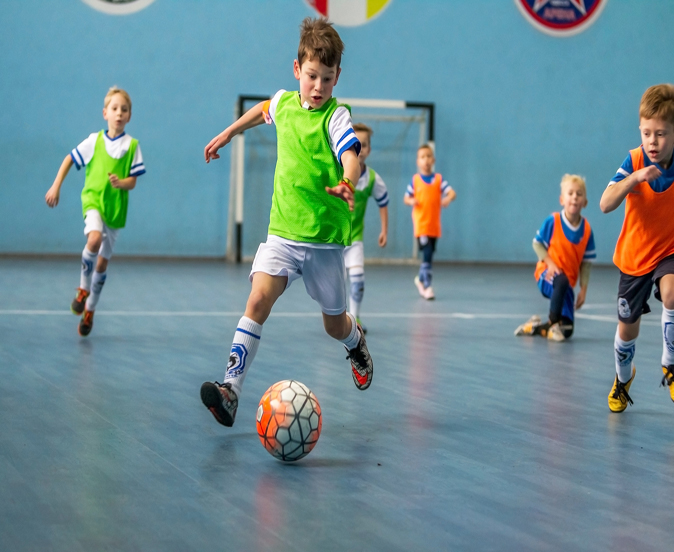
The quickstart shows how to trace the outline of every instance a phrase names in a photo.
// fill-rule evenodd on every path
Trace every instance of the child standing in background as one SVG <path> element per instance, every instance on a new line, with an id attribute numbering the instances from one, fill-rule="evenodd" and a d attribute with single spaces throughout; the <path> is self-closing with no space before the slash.
<path id="1" fill-rule="evenodd" d="M 371 151 L 371 138 L 373 131 L 368 125 L 357 123 L 352 126 L 361 145 L 361 149 L 358 158 L 360 166 L 360 177 L 355 187 L 354 198 L 354 206 L 351 219 L 352 228 L 351 232 L 352 244 L 344 249 L 344 255 L 345 264 L 350 280 L 350 305 L 349 312 L 354 315 L 366 334 L 368 329 L 362 324 L 359 315 L 364 293 L 364 251 L 363 244 L 364 222 L 368 199 L 373 196 L 379 207 L 379 213 L 381 221 L 381 229 L 378 239 L 379 247 L 385 247 L 387 242 L 388 218 L 388 195 L 386 185 L 380 176 L 370 167 L 366 166 L 366 161 Z"/>
<path id="2" fill-rule="evenodd" d="M 578 309 L 584 304 L 590 275 L 591 264 L 596 258 L 595 244 L 592 230 L 588 222 L 581 214 L 582 209 L 587 206 L 586 180 L 577 175 L 565 174 L 561 181 L 560 203 L 564 209 L 546 218 L 533 241 L 533 248 L 539 260 L 534 275 L 543 296 L 550 299 L 549 319 L 544 324 L 537 314 L 515 330 L 515 336 L 539 335 L 554 341 L 563 341 L 572 335 L 574 324 L 574 308 Z M 580 290 L 574 305 L 574 288 L 580 275 Z"/>
<path id="3" fill-rule="evenodd" d="M 414 280 L 420 296 L 430 301 L 435 298 L 432 286 L 432 259 L 437 240 L 441 235 L 441 208 L 447 208 L 456 197 L 456 193 L 448 183 L 442 178 L 441 174 L 433 172 L 435 161 L 434 152 L 430 145 L 425 144 L 418 148 L 417 155 L 417 161 L 418 173 L 414 175 L 411 182 L 408 186 L 404 198 L 404 203 L 413 207 L 412 214 L 414 230 L 414 235 L 418 242 L 423 258 L 419 273 Z"/>
<path id="4" fill-rule="evenodd" d="M 82 316 L 78 328 L 80 336 L 86 336 L 92 331 L 94 312 L 106 279 L 106 270 L 120 229 L 125 226 L 128 206 L 128 191 L 135 187 L 137 177 L 146 173 L 138 141 L 125 133 L 125 127 L 131 117 L 131 100 L 127 91 L 112 86 L 104 98 L 103 118 L 108 122 L 108 130 L 93 133 L 66 156 L 52 185 L 45 196 L 46 204 L 53 209 L 58 203 L 62 184 L 73 164 L 79 169 L 86 167 L 84 188 L 81 195 L 87 242 L 82 254 L 81 282 L 71 306 L 72 313 Z"/>

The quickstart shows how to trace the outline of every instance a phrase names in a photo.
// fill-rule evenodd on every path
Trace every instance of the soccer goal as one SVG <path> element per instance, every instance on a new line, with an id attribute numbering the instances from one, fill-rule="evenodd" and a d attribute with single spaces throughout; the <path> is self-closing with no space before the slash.
<path id="1" fill-rule="evenodd" d="M 366 163 L 386 181 L 389 197 L 389 217 L 388 244 L 386 248 L 378 248 L 377 241 L 380 230 L 379 210 L 374 200 L 369 203 L 365 223 L 364 253 L 368 262 L 393 263 L 408 262 L 416 257 L 416 243 L 413 238 L 410 208 L 401 201 L 406 188 L 416 170 L 416 151 L 420 144 L 428 143 L 434 148 L 434 104 L 426 102 L 374 99 L 338 98 L 339 102 L 351 106 L 353 123 L 365 123 L 373 129 L 372 152 Z M 266 241 L 276 159 L 276 132 L 267 125 L 261 125 L 233 138 L 231 147 L 230 185 L 226 258 L 238 262 L 252 259 L 260 243 Z M 256 103 L 267 100 L 268 96 L 240 95 L 235 106 L 235 119 Z"/>

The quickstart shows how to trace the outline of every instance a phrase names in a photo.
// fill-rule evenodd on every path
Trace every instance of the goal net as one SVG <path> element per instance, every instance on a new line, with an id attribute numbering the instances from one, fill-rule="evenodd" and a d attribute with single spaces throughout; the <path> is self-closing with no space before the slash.
<path id="1" fill-rule="evenodd" d="M 372 198 L 368 205 L 365 222 L 364 247 L 366 262 L 394 263 L 408 262 L 416 257 L 417 250 L 412 231 L 411 209 L 402 202 L 405 190 L 416 170 L 416 151 L 420 144 L 427 143 L 434 146 L 434 103 L 371 99 L 338 98 L 339 102 L 351 106 L 353 123 L 365 123 L 373 129 L 372 150 L 367 162 L 383 179 L 388 189 L 389 200 L 388 209 L 389 218 L 388 243 L 384 249 L 377 246 L 381 226 L 378 206 Z M 227 249 L 227 258 L 239 262 L 253 258 L 260 243 L 266 241 L 276 159 L 276 132 L 269 125 L 259 125 L 232 140 Z M 239 96 L 234 116 L 238 117 L 254 104 L 269 98 L 263 96 Z"/>

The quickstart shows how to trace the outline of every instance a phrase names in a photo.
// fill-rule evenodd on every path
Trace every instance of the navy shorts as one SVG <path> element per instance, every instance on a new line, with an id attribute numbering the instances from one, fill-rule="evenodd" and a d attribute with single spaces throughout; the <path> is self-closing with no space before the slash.
<path id="1" fill-rule="evenodd" d="M 618 295 L 618 317 L 621 322 L 632 324 L 638 321 L 642 314 L 652 312 L 647 302 L 655 285 L 655 296 L 657 300 L 661 301 L 659 282 L 664 275 L 674 274 L 674 254 L 662 259 L 653 272 L 640 276 L 633 276 L 620 272 Z"/>

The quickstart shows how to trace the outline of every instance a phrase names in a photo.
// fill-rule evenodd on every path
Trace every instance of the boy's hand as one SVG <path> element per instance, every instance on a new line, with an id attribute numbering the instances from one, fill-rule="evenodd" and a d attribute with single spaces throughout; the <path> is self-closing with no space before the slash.
<path id="1" fill-rule="evenodd" d="M 652 182 L 662 175 L 661 171 L 654 165 L 651 165 L 634 172 L 633 176 L 635 180 L 635 185 L 644 181 L 648 182 Z"/>
<path id="2" fill-rule="evenodd" d="M 60 194 L 60 190 L 56 185 L 52 185 L 46 194 L 45 199 L 47 204 L 51 209 L 58 205 Z"/>
<path id="3" fill-rule="evenodd" d="M 111 186 L 115 188 L 120 188 L 119 183 L 120 181 L 116 174 L 110 173 L 108 173 L 109 179 Z"/>
<path id="4" fill-rule="evenodd" d="M 214 159 L 219 159 L 218 150 L 228 144 L 232 140 L 229 136 L 223 132 L 218 135 L 211 140 L 205 148 L 204 155 L 206 163 L 208 163 Z"/>
<path id="5" fill-rule="evenodd" d="M 347 203 L 350 211 L 353 211 L 354 205 L 354 197 L 353 192 L 350 186 L 344 182 L 340 182 L 340 184 L 332 188 L 326 186 L 326 192 L 332 196 L 337 197 L 341 199 Z"/>
<path id="6" fill-rule="evenodd" d="M 556 275 L 560 274 L 562 272 L 557 265 L 550 259 L 548 258 L 544 261 L 547 267 L 546 275 L 545 280 L 552 283 Z"/>
<path id="7" fill-rule="evenodd" d="M 579 291 L 575 306 L 576 311 L 577 310 L 581 308 L 585 301 L 586 294 L 587 290 L 587 288 L 583 288 L 581 287 L 580 291 Z"/>
<path id="8" fill-rule="evenodd" d="M 381 232 L 378 239 L 378 245 L 383 248 L 384 247 L 387 245 L 387 236 L 385 232 Z"/>

